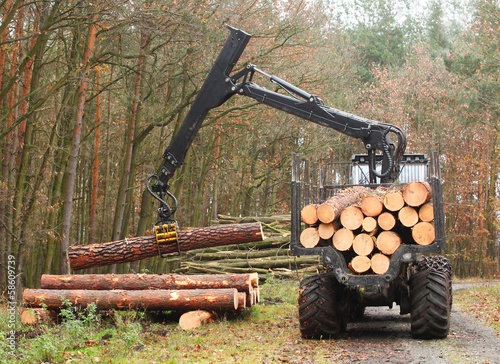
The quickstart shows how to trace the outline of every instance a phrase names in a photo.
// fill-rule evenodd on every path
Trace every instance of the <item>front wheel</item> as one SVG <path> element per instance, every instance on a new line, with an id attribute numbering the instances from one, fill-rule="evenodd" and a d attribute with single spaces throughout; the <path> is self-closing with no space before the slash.
<path id="1" fill-rule="evenodd" d="M 451 307 L 452 298 L 451 295 L 451 267 L 447 259 L 442 257 L 424 257 L 417 267 L 415 274 L 411 277 L 410 284 L 411 326 L 412 335 L 416 338 L 432 339 L 437 338 L 446 338 L 449 332 Z"/>
<path id="2" fill-rule="evenodd" d="M 330 276 L 326 274 L 318 274 L 303 279 L 300 284 L 298 303 L 299 307 L 299 320 L 301 336 L 306 339 L 325 339 L 337 337 L 342 332 L 346 330 L 346 320 L 343 320 L 339 312 L 338 297 L 340 290 L 337 282 Z"/>

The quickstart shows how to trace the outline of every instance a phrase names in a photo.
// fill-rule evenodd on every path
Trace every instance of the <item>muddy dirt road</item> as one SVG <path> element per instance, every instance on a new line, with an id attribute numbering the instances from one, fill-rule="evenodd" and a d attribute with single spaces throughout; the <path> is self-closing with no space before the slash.
<path id="1" fill-rule="evenodd" d="M 399 306 L 392 309 L 385 307 L 367 307 L 365 318 L 360 322 L 348 325 L 345 340 L 339 340 L 338 344 L 343 347 L 344 363 L 406 363 L 438 364 L 451 363 L 481 363 L 500 364 L 500 338 L 493 330 L 471 315 L 454 305 L 452 310 L 450 334 L 446 340 L 413 340 L 410 333 L 410 320 L 409 315 L 399 316 Z M 471 287 L 471 283 L 454 285 L 454 291 Z"/>

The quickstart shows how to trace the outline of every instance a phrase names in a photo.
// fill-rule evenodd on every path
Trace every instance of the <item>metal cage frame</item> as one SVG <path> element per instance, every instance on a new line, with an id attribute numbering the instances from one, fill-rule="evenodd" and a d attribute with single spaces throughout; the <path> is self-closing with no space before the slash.
<path id="1" fill-rule="evenodd" d="M 333 273 L 338 281 L 348 286 L 387 285 L 399 276 L 402 264 L 409 264 L 417 262 L 422 254 L 439 253 L 444 251 L 446 244 L 444 224 L 443 199 L 439 162 L 439 155 L 435 152 L 431 152 L 429 158 L 424 161 L 428 166 L 427 182 L 430 183 L 433 193 L 432 201 L 434 209 L 434 223 L 436 234 L 436 240 L 431 244 L 426 246 L 413 244 L 402 244 L 391 257 L 390 265 L 388 271 L 381 275 L 371 274 L 361 275 L 355 274 L 347 267 L 347 263 L 343 255 L 332 246 L 327 246 L 308 248 L 302 246 L 299 239 L 303 224 L 300 215 L 301 208 L 308 203 L 320 203 L 325 200 L 329 192 L 342 188 L 351 187 L 355 184 L 324 184 L 325 180 L 321 178 L 321 168 L 326 168 L 326 164 L 311 163 L 297 154 L 292 155 L 291 206 L 291 240 L 290 249 L 292 254 L 296 256 L 317 255 L 321 257 L 323 264 L 332 268 Z M 350 168 L 357 161 L 353 159 L 350 163 L 337 163 L 338 165 Z M 382 184 L 362 184 L 367 187 L 376 188 Z M 411 154 L 402 160 L 412 161 Z M 306 177 L 301 180 L 302 174 Z"/>

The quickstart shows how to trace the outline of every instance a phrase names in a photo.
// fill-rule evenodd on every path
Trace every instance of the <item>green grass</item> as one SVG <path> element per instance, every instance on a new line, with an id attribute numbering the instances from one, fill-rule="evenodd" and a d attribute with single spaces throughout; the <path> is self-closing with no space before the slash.
<path id="1" fill-rule="evenodd" d="M 454 303 L 458 304 L 463 309 L 476 317 L 495 329 L 498 335 L 500 335 L 500 284 L 488 287 L 478 287 L 466 290 L 461 290 L 453 294 Z"/>
<path id="2" fill-rule="evenodd" d="M 91 308 L 82 312 L 76 312 L 71 306 L 62 311 L 65 320 L 59 325 L 33 327 L 17 324 L 17 334 L 18 340 L 16 352 L 17 358 L 7 357 L 6 339 L 0 343 L 0 361 L 8 359 L 8 363 L 95 363 L 238 363 L 330 363 L 341 355 L 334 342 L 309 341 L 301 339 L 299 331 L 296 306 L 298 290 L 298 280 L 284 280 L 269 278 L 265 284 L 261 285 L 261 303 L 246 310 L 237 317 L 225 318 L 192 331 L 183 331 L 178 325 L 175 315 L 150 315 L 143 312 L 129 311 L 119 311 L 100 316 Z M 6 328 L 7 313 L 3 305 L 0 311 L 0 328 Z"/>
<path id="3" fill-rule="evenodd" d="M 0 306 L 0 357 L 0 363 L 125 363 L 129 364 L 140 363 L 280 363 L 333 363 L 343 358 L 345 342 L 304 340 L 300 337 L 297 314 L 298 279 L 281 280 L 270 277 L 261 287 L 261 303 L 246 310 L 239 316 L 222 318 L 218 321 L 192 331 L 183 331 L 178 325 L 174 314 L 153 315 L 138 311 L 117 311 L 99 315 L 91 308 L 79 312 L 70 306 L 61 311 L 64 321 L 57 325 L 41 325 L 37 327 L 22 325 L 18 322 L 15 329 L 17 338 L 16 358 L 10 357 L 5 336 L 8 331 L 9 316 L 5 305 Z M 486 287 L 457 292 L 454 296 L 454 304 L 484 320 L 500 332 L 500 286 Z"/>

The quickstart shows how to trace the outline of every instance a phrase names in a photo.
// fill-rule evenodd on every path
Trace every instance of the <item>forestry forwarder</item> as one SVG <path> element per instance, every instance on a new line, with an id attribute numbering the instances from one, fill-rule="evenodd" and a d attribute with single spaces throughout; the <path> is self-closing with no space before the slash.
<path id="1" fill-rule="evenodd" d="M 437 156 L 434 152 L 431 156 L 430 171 L 428 179 L 433 191 L 434 223 L 437 237 L 433 243 L 426 246 L 402 244 L 391 257 L 389 269 L 382 275 L 355 275 L 347 266 L 345 257 L 331 246 L 318 247 L 307 249 L 301 246 L 298 236 L 301 228 L 300 213 L 300 172 L 292 178 L 292 227 L 291 250 L 294 255 L 319 255 L 328 272 L 305 278 L 300 284 L 299 305 L 299 317 L 301 334 L 305 338 L 321 338 L 334 337 L 346 330 L 347 321 L 357 319 L 362 315 L 366 306 L 392 306 L 395 301 L 400 306 L 401 314 L 411 313 L 411 329 L 414 337 L 427 338 L 443 338 L 448 336 L 451 306 L 451 266 L 448 260 L 441 256 L 422 257 L 422 254 L 443 252 L 445 245 L 442 194 Z M 270 75 L 250 64 L 240 71 L 230 74 L 252 36 L 242 31 L 228 26 L 230 34 L 177 133 L 163 154 L 164 161 L 158 173 L 149 177 L 147 181 L 148 190 L 160 203 L 158 211 L 160 220 L 156 225 L 157 240 L 176 241 L 176 225 L 173 215 L 177 207 L 177 199 L 170 193 L 168 183 L 182 163 L 209 110 L 218 107 L 236 94 L 253 98 L 259 102 L 359 139 L 363 142 L 368 154 L 364 157 L 368 172 L 368 183 L 370 187 L 397 181 L 406 146 L 406 137 L 398 127 L 349 114 L 324 105 L 321 99 L 275 76 Z M 252 82 L 256 72 L 268 79 L 288 94 L 268 90 Z M 167 197 L 172 200 L 171 207 L 166 201 Z"/>

